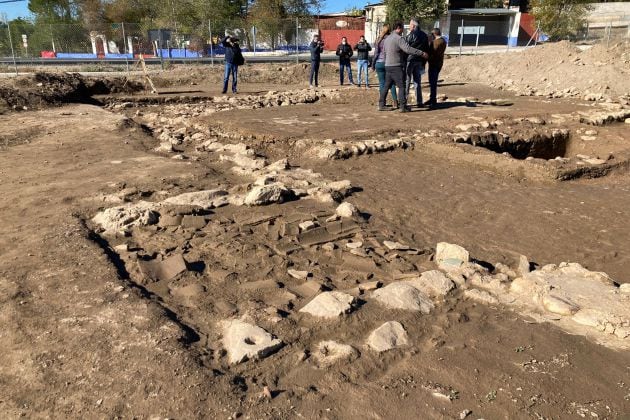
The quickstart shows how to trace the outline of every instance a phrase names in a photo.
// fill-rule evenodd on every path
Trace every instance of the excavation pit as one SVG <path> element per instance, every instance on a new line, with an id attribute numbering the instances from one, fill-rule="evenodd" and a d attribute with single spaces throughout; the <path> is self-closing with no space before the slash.
<path id="1" fill-rule="evenodd" d="M 549 159 L 553 159 L 557 157 L 565 157 L 570 139 L 570 135 L 568 130 L 553 130 L 549 131 L 536 131 L 525 134 L 515 134 L 511 135 L 496 131 L 488 131 L 481 133 L 472 133 L 469 137 L 467 143 L 490 150 L 497 153 L 508 153 L 511 157 L 521 160 L 529 158 Z"/>

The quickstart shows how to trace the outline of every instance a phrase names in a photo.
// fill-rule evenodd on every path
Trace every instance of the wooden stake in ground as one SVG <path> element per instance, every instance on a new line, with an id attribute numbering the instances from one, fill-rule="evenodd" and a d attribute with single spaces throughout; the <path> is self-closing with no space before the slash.
<path id="1" fill-rule="evenodd" d="M 140 54 L 137 61 L 133 64 L 132 70 L 139 68 L 141 68 L 143 72 L 143 76 L 144 80 L 148 83 L 151 88 L 151 93 L 159 94 L 152 81 L 149 76 L 143 54 Z M 123 86 L 123 90 L 129 80 L 128 78 Z"/>

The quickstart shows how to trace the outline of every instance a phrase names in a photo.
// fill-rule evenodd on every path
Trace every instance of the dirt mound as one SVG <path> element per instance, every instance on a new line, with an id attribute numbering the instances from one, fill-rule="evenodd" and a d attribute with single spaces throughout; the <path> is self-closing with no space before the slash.
<path id="1" fill-rule="evenodd" d="M 239 82 L 252 83 L 264 83 L 288 85 L 295 84 L 303 84 L 308 80 L 310 73 L 310 63 L 291 64 L 283 63 L 274 63 L 260 64 L 247 64 L 239 68 Z M 186 65 L 177 66 L 172 69 L 151 78 L 157 87 L 165 87 L 200 84 L 216 84 L 221 82 L 223 78 L 224 66 L 220 64 L 213 67 L 193 67 Z M 320 66 L 319 82 L 333 82 L 338 80 L 338 65 L 325 63 Z"/>
<path id="2" fill-rule="evenodd" d="M 92 95 L 122 92 L 133 92 L 143 89 L 142 85 L 135 82 L 125 83 L 125 78 L 113 78 L 95 79 L 85 78 L 78 74 L 37 72 L 33 74 L 3 81 L 0 85 L 0 112 L 5 112 L 11 110 L 21 110 L 36 109 L 68 103 L 90 103 Z"/>
<path id="3" fill-rule="evenodd" d="M 512 91 L 518 94 L 530 96 L 579 97 L 596 95 L 594 99 L 614 98 L 630 93 L 630 46 L 623 44 L 617 44 L 607 48 L 603 45 L 596 46 L 589 50 L 581 51 L 572 43 L 564 41 L 556 43 L 541 45 L 519 53 L 503 53 L 463 57 L 447 61 L 442 76 L 447 80 L 453 79 L 486 83 L 498 88 Z"/>

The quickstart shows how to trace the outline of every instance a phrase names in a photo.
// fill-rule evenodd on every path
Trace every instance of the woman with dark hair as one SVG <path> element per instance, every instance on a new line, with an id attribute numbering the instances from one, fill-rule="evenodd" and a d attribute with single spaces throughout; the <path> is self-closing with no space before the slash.
<path id="1" fill-rule="evenodd" d="M 376 71 L 379 82 L 379 92 L 383 90 L 385 85 L 385 59 L 384 42 L 391 32 L 389 25 L 385 24 L 383 27 L 381 32 L 375 43 L 375 51 L 371 68 Z M 392 86 L 390 90 L 393 102 L 393 107 L 398 109 L 398 100 L 396 92 L 396 87 Z"/>

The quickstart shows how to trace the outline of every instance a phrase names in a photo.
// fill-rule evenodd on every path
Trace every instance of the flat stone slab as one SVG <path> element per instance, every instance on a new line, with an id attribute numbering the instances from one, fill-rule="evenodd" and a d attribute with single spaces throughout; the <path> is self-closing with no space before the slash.
<path id="1" fill-rule="evenodd" d="M 249 360 L 261 359 L 270 355 L 279 350 L 283 345 L 282 341 L 276 338 L 260 327 L 238 320 L 228 320 L 221 323 L 223 334 L 223 338 L 222 343 L 228 355 L 228 360 L 230 364 L 237 364 Z"/>
<path id="2" fill-rule="evenodd" d="M 298 312 L 307 313 L 314 316 L 326 318 L 336 318 L 352 311 L 355 300 L 353 296 L 342 292 L 334 291 L 329 292 L 323 292 L 318 295 Z"/>
<path id="3" fill-rule="evenodd" d="M 144 276 L 153 281 L 169 281 L 181 273 L 187 270 L 186 262 L 181 254 L 175 254 L 161 261 L 140 261 L 138 262 L 140 270 Z"/>
<path id="4" fill-rule="evenodd" d="M 390 321 L 385 323 L 371 333 L 367 340 L 367 346 L 372 349 L 378 352 L 386 351 L 398 347 L 404 346 L 408 344 L 408 335 L 402 324 L 396 321 Z"/>
<path id="5" fill-rule="evenodd" d="M 443 273 L 437 270 L 430 270 L 422 273 L 420 277 L 406 281 L 408 284 L 416 288 L 426 295 L 432 297 L 441 297 L 445 296 L 456 287 L 454 282 Z"/>
<path id="6" fill-rule="evenodd" d="M 400 309 L 420 312 L 424 314 L 429 314 L 434 307 L 433 303 L 428 296 L 415 287 L 406 282 L 395 282 L 373 292 L 372 297 L 385 307 L 392 309 Z"/>
<path id="7" fill-rule="evenodd" d="M 323 368 L 328 367 L 339 362 L 355 360 L 359 355 L 359 352 L 353 347 L 349 345 L 339 343 L 335 341 L 330 340 L 320 342 L 312 355 L 318 367 Z"/>

